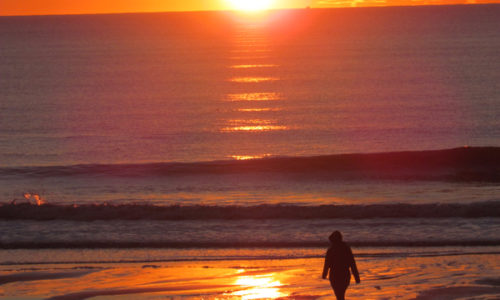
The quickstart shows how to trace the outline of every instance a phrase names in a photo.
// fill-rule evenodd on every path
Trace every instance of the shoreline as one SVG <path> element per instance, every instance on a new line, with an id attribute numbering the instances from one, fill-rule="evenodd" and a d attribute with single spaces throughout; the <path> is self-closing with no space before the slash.
<path id="1" fill-rule="evenodd" d="M 32 299 L 85 299 L 98 296 L 105 297 L 100 299 L 156 299 L 160 297 L 171 299 L 278 299 L 333 299 L 329 283 L 320 279 L 323 258 L 311 258 L 281 259 L 242 259 L 213 261 L 207 260 L 191 261 L 135 263 L 74 263 L 51 265 L 0 265 L 0 295 L 5 299 L 15 299 L 22 297 Z M 349 298 L 394 299 L 398 296 L 406 295 L 402 299 L 432 299 L 437 297 L 441 299 L 462 293 L 467 296 L 500 295 L 500 267 L 497 263 L 498 254 L 465 254 L 449 256 L 420 256 L 416 257 L 356 256 L 361 275 L 362 282 L 359 286 L 352 282 L 347 294 Z"/>

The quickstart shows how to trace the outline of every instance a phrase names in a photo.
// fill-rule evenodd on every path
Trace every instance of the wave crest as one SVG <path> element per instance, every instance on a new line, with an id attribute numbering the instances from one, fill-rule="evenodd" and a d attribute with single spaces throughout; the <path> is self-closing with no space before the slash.
<path id="1" fill-rule="evenodd" d="M 6 204 L 0 205 L 0 219 L 13 220 L 37 220 L 41 221 L 56 220 L 90 221 L 99 220 L 206 220 L 213 219 L 230 220 L 253 219 L 362 219 L 385 218 L 476 218 L 491 217 L 496 218 L 500 217 L 500 201 L 492 201 L 479 203 L 461 204 L 441 204 L 437 203 L 425 204 L 385 204 L 363 205 L 328 205 L 312 206 L 278 205 L 236 206 L 210 206 L 202 205 L 182 206 L 178 205 L 162 206 L 143 204 L 123 204 L 117 205 L 103 204 L 81 205 L 57 205 L 47 204 L 39 205 L 27 203 L 17 204 Z"/>
<path id="2" fill-rule="evenodd" d="M 240 161 L 234 160 L 207 162 L 179 163 L 114 164 L 98 164 L 59 166 L 0 168 L 0 178 L 23 177 L 45 177 L 92 176 L 127 177 L 165 177 L 189 175 L 210 175 L 271 173 L 308 179 L 320 178 L 349 180 L 370 179 L 411 180 L 467 181 L 500 182 L 500 147 L 465 147 L 453 149 L 426 151 L 418 151 L 360 154 L 345 154 L 309 157 L 272 157 Z"/>

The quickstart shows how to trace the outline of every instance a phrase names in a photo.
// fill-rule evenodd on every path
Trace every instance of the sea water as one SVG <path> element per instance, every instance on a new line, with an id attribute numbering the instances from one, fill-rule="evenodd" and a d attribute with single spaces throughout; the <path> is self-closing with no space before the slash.
<path id="1" fill-rule="evenodd" d="M 226 12 L 205 12 L 105 15 L 0 17 L 0 224 L 1 264 L 195 260 L 200 259 L 308 258 L 321 256 L 331 230 L 341 230 L 360 254 L 376 258 L 379 250 L 388 255 L 456 255 L 462 253 L 498 253 L 500 223 L 499 219 L 500 73 L 500 7 L 495 5 L 418 7 L 273 11 L 252 15 Z"/>
<path id="2" fill-rule="evenodd" d="M 153 162 L 194 162 L 274 156 L 303 156 L 411 150 L 443 149 L 464 146 L 498 146 L 499 126 L 498 115 L 499 49 L 498 6 L 458 6 L 454 7 L 381 8 L 281 11 L 250 15 L 222 12 L 209 12 L 68 16 L 2 17 L 0 29 L 1 77 L 0 159 L 3 166 L 41 166 L 85 164 L 123 164 Z"/>

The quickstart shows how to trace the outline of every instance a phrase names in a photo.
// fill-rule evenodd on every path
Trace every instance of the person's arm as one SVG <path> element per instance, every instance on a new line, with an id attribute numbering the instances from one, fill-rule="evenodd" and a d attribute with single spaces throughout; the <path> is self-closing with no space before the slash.
<path id="1" fill-rule="evenodd" d="M 352 251 L 350 247 L 348 248 L 351 259 L 350 269 L 351 267 L 351 269 L 356 282 L 356 283 L 360 283 L 360 278 L 359 274 L 354 257 L 352 253 Z"/>
<path id="2" fill-rule="evenodd" d="M 329 259 L 330 261 L 329 254 L 329 253 L 328 250 L 325 256 L 324 266 L 322 276 L 323 279 L 326 279 L 327 277 L 328 271 L 330 266 Z"/>

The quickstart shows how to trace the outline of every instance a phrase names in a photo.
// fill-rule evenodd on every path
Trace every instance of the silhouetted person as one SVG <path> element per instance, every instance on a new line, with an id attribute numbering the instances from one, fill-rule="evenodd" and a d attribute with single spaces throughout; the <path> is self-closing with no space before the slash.
<path id="1" fill-rule="evenodd" d="M 328 272 L 330 283 L 337 299 L 338 300 L 344 300 L 346 290 L 349 285 L 351 277 L 350 269 L 351 269 L 357 283 L 360 283 L 360 279 L 355 260 L 350 247 L 346 243 L 342 241 L 342 234 L 338 231 L 334 231 L 329 238 L 331 245 L 326 254 L 322 278 L 326 279 Z"/>

